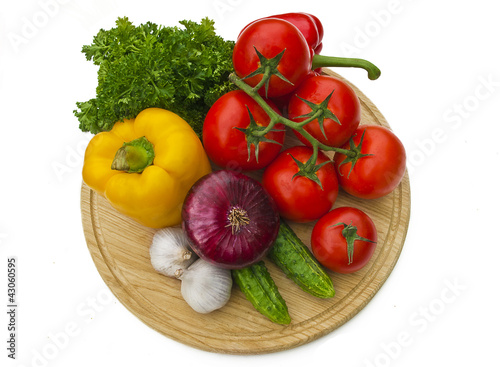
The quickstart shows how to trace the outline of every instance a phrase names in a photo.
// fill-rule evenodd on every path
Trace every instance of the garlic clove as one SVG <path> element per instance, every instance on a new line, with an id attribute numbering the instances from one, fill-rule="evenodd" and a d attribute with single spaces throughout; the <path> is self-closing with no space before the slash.
<path id="1" fill-rule="evenodd" d="M 232 283 L 232 279 L 230 270 L 217 267 L 209 263 L 202 259 L 198 259 L 186 270 L 180 276 L 181 282 L 181 294 L 185 300 L 196 312 L 206 314 L 221 308 L 229 301 L 231 295 Z"/>
<path id="2" fill-rule="evenodd" d="M 171 228 L 164 228 L 157 231 L 153 237 L 150 247 L 150 258 L 153 268 L 158 272 L 166 276 L 179 278 L 177 277 L 194 262 L 197 258 L 196 254 L 191 251 L 189 241 L 181 228 L 173 227 Z"/>

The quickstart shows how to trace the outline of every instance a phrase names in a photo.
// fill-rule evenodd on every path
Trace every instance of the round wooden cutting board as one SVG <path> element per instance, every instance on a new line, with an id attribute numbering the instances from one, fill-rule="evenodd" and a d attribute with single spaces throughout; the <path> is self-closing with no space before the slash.
<path id="1" fill-rule="evenodd" d="M 155 230 L 144 227 L 114 210 L 105 199 L 83 184 L 81 191 L 81 205 L 83 228 L 88 247 L 97 268 L 104 281 L 122 304 L 147 325 L 170 338 L 190 346 L 212 352 L 236 354 L 256 354 L 269 353 L 289 349 L 310 342 L 334 330 L 355 316 L 372 298 L 389 276 L 397 261 L 403 246 L 409 223 L 410 213 L 410 193 L 408 173 L 393 193 L 380 199 L 366 200 L 357 199 L 341 191 L 334 207 L 353 206 L 366 212 L 374 220 L 378 233 L 377 248 L 370 262 L 361 270 L 353 274 L 346 275 L 330 273 L 336 292 L 335 298 L 327 299 L 318 299 L 304 292 L 290 280 L 270 260 L 265 262 L 289 308 L 291 324 L 284 326 L 273 323 L 256 311 L 235 284 L 229 303 L 221 309 L 209 314 L 198 314 L 189 307 L 181 296 L 179 280 L 166 277 L 154 271 L 150 263 L 149 248 Z M 375 124 L 389 127 L 381 113 L 363 93 L 353 86 L 360 99 L 362 108 L 362 124 Z M 301 224 L 289 223 L 305 244 L 310 245 L 310 233 L 315 223 Z M 299 143 L 292 134 L 288 134 L 286 148 Z M 258 178 L 260 171 L 251 175 Z M 326 73 L 339 77 L 335 72 Z"/>

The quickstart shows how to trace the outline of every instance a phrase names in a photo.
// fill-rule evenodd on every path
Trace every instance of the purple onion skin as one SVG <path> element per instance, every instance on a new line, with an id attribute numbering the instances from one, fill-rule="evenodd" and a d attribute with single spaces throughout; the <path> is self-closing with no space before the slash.
<path id="1" fill-rule="evenodd" d="M 217 266 L 228 269 L 237 269 L 246 267 L 261 260 L 275 241 L 279 228 L 279 214 L 274 201 L 259 182 L 241 173 L 228 170 L 219 170 L 206 175 L 196 182 L 187 194 L 182 210 L 183 228 L 191 243 L 193 251 L 201 258 Z M 229 215 L 234 208 L 243 209 L 247 214 L 248 224 L 243 224 L 238 228 L 231 225 Z"/>

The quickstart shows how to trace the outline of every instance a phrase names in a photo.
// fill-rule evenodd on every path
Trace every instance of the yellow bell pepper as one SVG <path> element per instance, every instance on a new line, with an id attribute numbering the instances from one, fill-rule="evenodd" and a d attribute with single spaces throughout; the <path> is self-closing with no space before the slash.
<path id="1" fill-rule="evenodd" d="M 108 200 L 115 209 L 148 227 L 159 228 L 180 224 L 182 204 L 189 189 L 201 177 L 211 172 L 211 166 L 200 140 L 186 121 L 172 112 L 158 108 L 148 108 L 139 113 L 136 118 L 116 123 L 110 132 L 102 132 L 94 136 L 89 143 L 85 153 L 82 175 L 85 183 Z"/>

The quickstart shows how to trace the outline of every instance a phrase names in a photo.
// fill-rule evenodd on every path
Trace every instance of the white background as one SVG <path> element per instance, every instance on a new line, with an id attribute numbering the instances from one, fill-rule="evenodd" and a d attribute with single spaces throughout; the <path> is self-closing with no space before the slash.
<path id="1" fill-rule="evenodd" d="M 253 366 L 272 363 L 293 366 L 318 363 L 339 366 L 381 366 L 498 365 L 499 298 L 497 265 L 499 260 L 498 211 L 499 144 L 500 60 L 498 12 L 491 1 L 411 0 L 317 1 L 208 0 L 172 2 L 153 0 L 129 1 L 107 0 L 2 1 L 0 13 L 1 198 L 0 229 L 0 366 L 138 366 L 162 365 Z M 100 28 L 110 29 L 118 16 L 127 16 L 136 24 L 151 21 L 171 27 L 184 18 L 197 21 L 206 16 L 215 20 L 218 33 L 227 39 L 235 39 L 241 28 L 254 18 L 292 11 L 315 13 L 325 25 L 323 54 L 367 58 L 382 68 L 382 77 L 371 82 L 361 70 L 339 70 L 375 103 L 406 147 L 412 194 L 412 211 L 409 231 L 400 259 L 390 277 L 368 306 L 344 326 L 317 341 L 289 351 L 260 356 L 228 356 L 199 351 L 171 340 L 148 328 L 111 296 L 89 256 L 82 230 L 79 201 L 83 152 L 90 135 L 81 133 L 72 112 L 76 101 L 84 101 L 95 95 L 96 68 L 79 52 Z M 7 258 L 13 256 L 18 259 L 18 360 L 7 359 Z M 57 348 L 57 336 L 72 331 L 78 335 L 60 339 Z"/>

